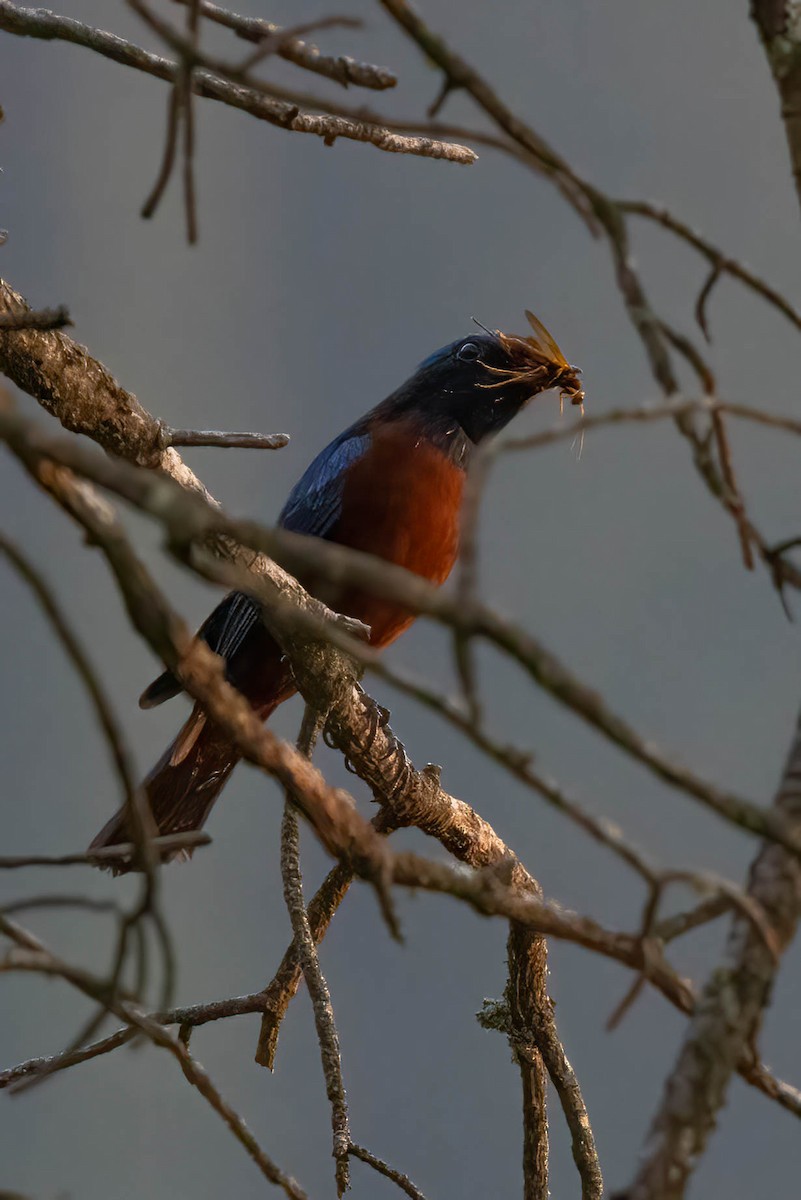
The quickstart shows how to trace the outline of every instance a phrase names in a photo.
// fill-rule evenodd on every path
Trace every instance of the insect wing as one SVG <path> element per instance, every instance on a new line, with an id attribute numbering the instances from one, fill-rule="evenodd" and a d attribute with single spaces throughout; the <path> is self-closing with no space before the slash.
<path id="1" fill-rule="evenodd" d="M 548 354 L 552 361 L 561 366 L 567 367 L 569 365 L 564 355 L 552 336 L 540 321 L 534 315 L 530 310 L 525 310 L 525 315 L 535 335 L 535 339 Z"/>

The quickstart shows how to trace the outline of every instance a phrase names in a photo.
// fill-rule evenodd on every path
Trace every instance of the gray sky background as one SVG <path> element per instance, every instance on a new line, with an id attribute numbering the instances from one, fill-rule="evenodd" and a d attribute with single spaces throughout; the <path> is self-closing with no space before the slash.
<path id="1" fill-rule="evenodd" d="M 584 370 L 590 412 L 658 398 L 617 296 L 608 259 L 552 188 L 489 150 L 473 168 L 382 154 L 368 146 L 289 135 L 208 101 L 197 104 L 200 246 L 187 248 L 176 186 L 152 223 L 137 217 L 161 156 L 166 87 L 72 46 L 1 38 L 0 223 L 10 231 L 0 272 L 36 306 L 68 303 L 78 336 L 155 413 L 176 426 L 285 429 L 293 440 L 281 454 L 198 450 L 186 457 L 232 512 L 273 519 L 298 473 L 328 439 L 396 386 L 429 351 L 469 330 L 469 317 L 515 332 L 530 306 Z M 483 508 L 482 580 L 486 598 L 529 627 L 643 731 L 710 778 L 766 803 L 777 781 L 798 705 L 798 641 L 763 573 L 745 573 L 731 521 L 707 496 L 670 424 L 589 435 L 580 462 L 568 444 L 502 461 Z M 424 13 L 582 173 L 617 195 L 657 198 L 795 297 L 800 227 L 774 89 L 745 4 L 593 0 L 451 4 L 426 0 Z M 357 888 L 337 918 L 322 954 L 338 1017 L 354 1137 L 411 1175 L 430 1198 L 520 1195 L 520 1085 L 504 1041 L 478 1028 L 473 1013 L 504 986 L 504 929 L 439 898 L 399 896 L 406 945 L 390 943 L 369 894 Z M 86 1064 L 3 1106 L 0 1185 L 43 1199 L 260 1197 L 268 1185 L 168 1057 L 145 1047 Z M 0 577 L 4 630 L 0 700 L 3 852 L 62 852 L 83 847 L 118 802 L 114 777 L 83 693 L 23 586 L 4 568 Z M 165 904 L 180 951 L 178 1001 L 191 1003 L 255 989 L 270 978 L 288 939 L 276 854 L 282 797 L 271 781 L 240 767 L 210 821 L 214 846 L 164 875 Z M 479 656 L 491 728 L 536 753 L 540 765 L 665 863 L 712 868 L 739 880 L 755 846 L 626 761 L 490 651 Z M 649 993 L 611 1036 L 603 1024 L 630 980 L 621 968 L 554 944 L 551 986 L 567 1051 L 583 1084 L 609 1188 L 626 1183 L 682 1031 L 682 1019 Z M 616 861 L 409 701 L 374 686 L 416 763 L 442 762 L 446 787 L 480 809 L 557 899 L 619 927 L 634 927 L 642 895 Z M 181 702 L 140 714 L 135 698 L 158 666 L 128 627 L 101 562 L 8 458 L 0 475 L 3 525 L 48 573 L 114 693 L 140 767 L 146 770 L 181 719 Z M 309 1006 L 303 996 L 290 1009 L 273 1077 L 252 1063 L 258 1020 L 244 1017 L 198 1031 L 193 1048 L 273 1156 L 315 1196 L 332 1195 L 329 1122 Z M 735 1079 L 719 1130 L 693 1184 L 692 1196 L 795 1195 L 801 1156 L 798 1122 Z M 797 332 L 744 291 L 723 280 L 711 304 L 712 358 L 727 398 L 795 414 Z M 798 445 L 771 432 L 736 426 L 731 433 L 742 486 L 753 516 L 775 540 L 798 534 Z M 65 986 L 7 976 L 0 991 L 0 1064 L 60 1049 L 88 1011 Z M 421 113 L 439 82 L 375 4 L 356 0 L 344 7 L 367 21 L 363 33 L 331 31 L 320 43 L 398 69 L 396 94 L 348 97 L 396 113 Z M 636 228 L 635 250 L 659 310 L 688 332 L 704 265 L 661 231 Z M 765 1058 L 788 1080 L 801 1081 L 801 971 L 792 948 L 762 1038 Z M 100 968 L 111 949 L 101 917 L 38 916 L 30 924 L 65 954 Z M 392 659 L 447 688 L 452 678 L 443 633 L 421 624 L 391 651 Z M 2 897 L 85 887 L 96 895 L 132 895 L 130 881 L 30 872 L 0 879 Z M 170 594 L 190 619 L 200 621 L 216 597 L 158 556 L 152 529 L 132 522 Z M 121 3 L 66 0 L 60 11 L 152 44 Z M 578 1193 L 561 1116 L 552 1109 L 554 1196 Z M 716 958 L 720 929 L 681 944 L 677 961 L 700 978 Z M 252 4 L 250 11 L 285 23 L 320 15 L 320 6 Z M 391 1196 L 392 1187 L 355 1163 L 353 1198 Z M 516 433 L 554 422 L 557 408 L 549 397 L 518 420 Z M 308 833 L 304 852 L 309 890 L 327 866 Z M 332 780 L 358 787 L 329 750 L 317 756 Z M 292 737 L 300 715 L 295 703 L 276 716 L 275 728 Z M 455 96 L 446 116 L 473 121 L 469 103 Z M 278 63 L 275 76 L 307 88 L 311 80 Z"/>

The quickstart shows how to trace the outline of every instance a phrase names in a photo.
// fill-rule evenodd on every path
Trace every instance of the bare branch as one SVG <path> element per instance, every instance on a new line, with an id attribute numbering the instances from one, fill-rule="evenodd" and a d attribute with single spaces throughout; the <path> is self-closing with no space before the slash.
<path id="1" fill-rule="evenodd" d="M 0 856 L 0 868 L 4 870 L 43 866 L 51 866 L 60 867 L 72 865 L 87 865 L 95 867 L 112 864 L 116 861 L 128 859 L 135 853 L 136 847 L 135 843 L 125 843 L 118 845 L 99 848 L 91 852 L 83 852 L 58 856 L 33 855 L 21 856 Z M 191 849 L 211 845 L 212 838 L 202 830 L 160 836 L 150 839 L 153 848 L 165 856 L 177 850 Z"/>
<path id="2" fill-rule="evenodd" d="M 616 408 L 603 413 L 586 416 L 568 424 L 561 424 L 535 434 L 507 438 L 499 446 L 499 452 L 528 450 L 543 447 L 563 440 L 572 440 L 593 429 L 630 423 L 638 424 L 658 422 L 694 413 L 726 413 L 743 420 L 801 436 L 801 420 L 791 416 L 769 412 L 750 406 L 710 397 L 699 399 L 675 397 L 671 401 L 630 408 Z"/>
<path id="3" fill-rule="evenodd" d="M 522 1100 L 523 1151 L 522 1156 L 524 1200 L 549 1200 L 549 1134 L 547 1110 L 547 1084 L 548 1074 L 540 1047 L 539 1031 L 552 1004 L 547 989 L 547 942 L 527 926 L 511 921 L 507 941 L 508 978 L 506 988 L 506 1001 L 509 1013 L 508 1037 L 513 1059 L 517 1064 L 521 1076 Z M 541 888 L 532 881 L 531 894 L 541 898 Z M 518 887 L 528 882 L 519 878 Z"/>
<path id="4" fill-rule="evenodd" d="M 288 793 L 285 803 L 281 834 L 281 867 L 285 899 L 301 966 L 312 1004 L 328 1099 L 331 1106 L 334 1157 L 336 1164 L 336 1185 L 339 1198 L 350 1188 L 349 1148 L 351 1144 L 346 1097 L 342 1073 L 340 1045 L 328 986 L 320 966 L 316 948 L 305 906 L 300 861 L 300 836 L 292 796 Z M 321 716 L 307 705 L 298 742 L 298 751 L 310 760 L 321 724 Z"/>
<path id="5" fill-rule="evenodd" d="M 351 1143 L 349 1149 L 350 1154 L 375 1169 L 378 1173 L 394 1182 L 412 1200 L 426 1200 L 425 1196 L 407 1176 L 393 1169 L 385 1162 L 361 1146 Z"/>
<path id="6" fill-rule="evenodd" d="M 441 69 L 449 84 L 449 91 L 464 90 L 489 114 L 506 135 L 521 145 L 541 172 L 553 179 L 560 191 L 593 232 L 596 227 L 591 206 L 588 201 L 586 188 L 559 154 L 537 133 L 508 108 L 483 78 L 463 59 L 449 48 L 441 37 L 433 32 L 406 0 L 381 0 L 382 6 L 416 43 L 427 57 Z"/>
<path id="7" fill-rule="evenodd" d="M 136 784 L 130 756 L 110 700 L 93 666 L 56 600 L 51 588 L 18 547 L 0 533 L 0 549 L 32 590 L 87 691 L 109 749 L 122 787 L 123 799 L 135 845 L 131 858 L 145 874 L 138 901 L 131 911 L 120 916 L 116 950 L 108 981 L 108 994 L 116 994 L 124 967 L 130 936 L 141 920 L 151 919 L 161 948 L 164 967 L 163 1002 L 171 1002 L 174 977 L 174 951 L 165 919 L 159 905 L 159 889 L 155 871 L 157 854 L 150 842 L 157 833 L 144 793 Z M 141 986 L 144 986 L 147 967 L 144 935 L 141 937 Z M 77 1040 L 84 1041 L 92 1033 L 84 1031 Z"/>
<path id="8" fill-rule="evenodd" d="M 132 808 L 137 787 L 134 770 L 122 730 L 109 697 L 87 654 L 57 601 L 52 589 L 21 549 L 0 532 L 0 554 L 4 554 L 32 591 L 86 690 L 107 743 L 120 783 L 124 799 Z"/>
<path id="9" fill-rule="evenodd" d="M 31 330 L 50 331 L 60 329 L 73 324 L 67 309 L 63 305 L 57 308 L 34 311 L 26 308 L 17 313 L 7 312 L 0 315 L 0 330 L 7 331 Z"/>
<path id="10" fill-rule="evenodd" d="M 285 953 L 273 979 L 261 993 L 263 1012 L 258 1044 L 255 1056 L 255 1061 L 273 1071 L 280 1025 L 302 977 L 298 945 L 293 941 Z M 353 870 L 348 866 L 340 863 L 330 871 L 308 906 L 307 914 L 310 932 L 316 944 L 322 941 L 337 909 L 343 900 L 353 879 Z"/>
<path id="11" fill-rule="evenodd" d="M 723 962 L 711 975 L 697 1004 L 678 1057 L 665 1086 L 662 1101 L 652 1124 L 643 1161 L 627 1196 L 632 1200 L 671 1200 L 683 1196 L 691 1173 L 706 1144 L 725 1098 L 730 1076 L 752 1045 L 777 970 L 778 956 L 792 941 L 801 912 L 801 866 L 796 858 L 777 846 L 766 845 L 754 861 L 750 875 L 749 894 L 768 915 L 776 940 L 771 947 L 742 912 L 734 916 Z M 799 721 L 774 805 L 799 825 L 799 779 L 801 775 L 801 717 Z"/>
<path id="12" fill-rule="evenodd" d="M 188 1082 L 195 1087 L 232 1132 L 268 1181 L 281 1188 L 291 1200 L 308 1200 L 306 1194 L 292 1178 L 283 1172 L 261 1147 L 239 1114 L 223 1097 L 201 1064 L 191 1056 L 180 1039 L 135 1006 L 117 997 L 107 995 L 103 1001 L 107 1009 L 126 1023 L 133 1032 L 140 1032 L 156 1045 L 168 1050 L 178 1062 Z M 12 962 L 16 967 L 61 977 L 93 1000 L 103 996 L 106 983 L 57 959 L 41 942 L 0 913 L 0 930 L 23 951 Z"/>
<path id="13" fill-rule="evenodd" d="M 466 147 L 429 138 L 401 136 L 382 126 L 302 112 L 294 105 L 274 99 L 253 88 L 230 82 L 204 70 L 193 72 L 192 87 L 197 95 L 222 102 L 285 130 L 319 136 L 330 146 L 339 137 L 371 144 L 384 151 L 446 160 L 468 165 L 476 161 L 476 154 Z M 7 0 L 0 0 L 0 29 L 13 34 L 47 40 L 60 39 L 92 50 L 122 65 L 129 66 L 171 83 L 175 82 L 181 65 L 149 52 L 121 38 L 70 19 L 46 11 L 18 7 Z"/>
<path id="14" fill-rule="evenodd" d="M 711 270 L 705 285 L 706 297 L 702 289 L 696 308 L 697 312 L 704 313 L 708 292 L 722 273 L 728 275 L 743 284 L 780 312 L 801 331 L 801 315 L 782 294 L 768 284 L 746 266 L 720 250 L 690 226 L 677 218 L 665 208 L 652 202 L 620 200 L 618 206 L 622 212 L 639 216 L 659 224 L 693 247 L 709 262 Z M 705 320 L 698 320 L 703 330 Z"/>
<path id="15" fill-rule="evenodd" d="M 270 42 L 274 47 L 272 52 L 300 67 L 345 86 L 352 85 L 375 90 L 383 90 L 397 86 L 397 77 L 387 68 L 357 61 L 347 56 L 330 56 L 322 54 L 316 46 L 304 41 L 294 32 L 263 19 L 237 15 L 206 0 L 200 0 L 200 12 L 202 17 L 235 32 L 241 38 L 256 43 Z M 339 17 L 331 17 L 308 23 L 305 32 L 339 26 L 358 27 L 359 22 Z M 176 0 L 185 5 L 189 0 Z"/>
<path id="16" fill-rule="evenodd" d="M 801 37 L 794 5 L 788 0 L 751 0 L 750 12 L 758 30 L 780 98 L 782 118 L 789 152 L 792 174 L 798 198 L 801 204 L 801 123 L 799 119 L 801 100 Z"/>
<path id="17" fill-rule="evenodd" d="M 252 432 L 231 432 L 208 430 L 196 430 L 174 429 L 162 425 L 161 441 L 164 446 L 187 447 L 210 447 L 278 450 L 286 446 L 291 439 L 285 434 L 263 434 Z"/>

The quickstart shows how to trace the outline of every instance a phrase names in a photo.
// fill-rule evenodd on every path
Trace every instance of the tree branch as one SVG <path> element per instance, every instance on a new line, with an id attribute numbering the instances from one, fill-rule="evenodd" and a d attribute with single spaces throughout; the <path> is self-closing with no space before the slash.
<path id="1" fill-rule="evenodd" d="M 320 574 L 336 583 L 344 579 L 380 596 L 390 596 L 407 607 L 461 631 L 489 640 L 521 664 L 538 684 L 666 782 L 687 792 L 730 822 L 742 828 L 777 841 L 796 852 L 801 851 L 801 836 L 788 828 L 783 814 L 759 807 L 745 799 L 715 787 L 657 749 L 651 741 L 644 738 L 532 636 L 482 605 L 468 610 L 418 576 L 369 555 L 278 529 L 268 529 L 249 521 L 233 521 L 203 499 L 152 473 L 132 471 L 126 464 L 99 459 L 76 444 L 58 442 L 34 431 L 22 418 L 0 414 L 0 433 L 17 452 L 53 458 L 121 495 L 162 522 L 168 528 L 170 549 L 183 561 L 188 557 L 196 567 L 203 565 L 191 546 L 201 537 L 221 537 L 269 554 L 296 574 Z M 310 616 L 306 629 L 316 622 L 318 635 L 323 632 L 319 617 L 327 610 L 310 599 L 294 578 L 267 562 L 261 582 L 274 596 L 293 601 L 293 622 Z M 248 586 L 247 578 L 224 571 L 206 560 L 207 571 L 228 586 Z M 286 642 L 285 606 L 264 614 L 280 641 Z M 338 638 L 337 642 L 362 660 L 369 661 L 372 651 L 349 638 Z M 335 642 L 336 630 L 324 635 Z M 302 671 L 297 681 L 303 693 Z M 349 708 L 358 700 L 354 691 Z"/>
<path id="2" fill-rule="evenodd" d="M 192 74 L 192 89 L 195 94 L 227 104 L 284 130 L 318 136 L 331 146 L 338 137 L 371 144 L 384 151 L 446 160 L 468 165 L 476 161 L 476 154 L 466 147 L 429 138 L 401 136 L 383 127 L 364 122 L 303 112 L 294 105 L 272 98 L 261 92 L 219 77 L 207 71 L 198 69 Z M 45 40 L 62 40 L 89 49 L 122 65 L 134 68 L 173 84 L 181 68 L 179 64 L 147 51 L 117 36 L 50 12 L 19 7 L 6 0 L 0 0 L 0 30 L 20 36 L 28 36 Z"/>
<path id="3" fill-rule="evenodd" d="M 753 1043 L 779 964 L 779 954 L 789 946 L 801 915 L 801 866 L 796 857 L 775 845 L 765 845 L 755 860 L 750 873 L 749 895 L 761 906 L 772 926 L 775 940 L 771 948 L 741 913 L 735 914 L 722 963 L 711 975 L 693 1011 L 692 1019 L 676 1062 L 668 1080 L 646 1144 L 644 1160 L 627 1195 L 628 1200 L 674 1200 L 683 1197 L 691 1173 L 705 1147 L 725 1098 L 730 1077 Z M 773 806 L 801 830 L 801 716 Z"/>
<path id="4" fill-rule="evenodd" d="M 779 95 L 780 107 L 789 154 L 792 173 L 798 198 L 801 204 L 801 32 L 795 5 L 789 0 L 751 0 L 750 7 L 751 15 L 757 27 Z"/>
<path id="5" fill-rule="evenodd" d="M 0 929 L 20 950 L 11 961 L 17 968 L 60 977 L 93 1000 L 102 996 L 106 1009 L 125 1022 L 133 1032 L 140 1032 L 156 1045 L 168 1051 L 177 1060 L 187 1081 L 195 1087 L 228 1127 L 269 1182 L 281 1188 L 291 1200 L 308 1200 L 307 1196 L 292 1177 L 283 1172 L 261 1147 L 238 1112 L 225 1100 L 201 1064 L 191 1056 L 179 1038 L 132 1004 L 105 993 L 105 982 L 58 959 L 37 939 L 0 913 Z"/>
<path id="6" fill-rule="evenodd" d="M 238 37 L 257 44 L 275 43 L 274 54 L 306 70 L 338 83 L 345 87 L 352 85 L 374 90 L 385 90 L 397 85 L 397 76 L 387 68 L 357 61 L 347 56 L 330 56 L 322 54 L 317 47 L 295 36 L 287 36 L 290 31 L 264 19 L 238 15 L 206 0 L 200 0 L 200 12 L 202 17 L 234 32 Z M 320 28 L 332 23 L 342 24 L 342 18 L 332 18 L 327 21 L 312 22 L 313 28 Z M 178 3 L 187 4 L 190 0 L 177 0 Z"/>
<path id="7" fill-rule="evenodd" d="M 281 833 L 281 868 L 285 899 L 302 970 L 312 1004 L 328 1098 L 331 1110 L 337 1194 L 341 1198 L 350 1186 L 349 1149 L 351 1144 L 346 1097 L 342 1073 L 340 1044 L 328 985 L 322 972 L 304 901 L 303 884 L 300 863 L 300 836 L 293 798 L 288 792 L 285 802 Z M 321 723 L 321 716 L 307 704 L 298 743 L 298 751 L 310 760 Z"/>

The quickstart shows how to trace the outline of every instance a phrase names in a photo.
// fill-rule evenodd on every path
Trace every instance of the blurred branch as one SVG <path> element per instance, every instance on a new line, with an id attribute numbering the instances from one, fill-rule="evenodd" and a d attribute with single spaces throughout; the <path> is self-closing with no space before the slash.
<path id="1" fill-rule="evenodd" d="M 135 843 L 124 843 L 119 845 L 99 848 L 91 852 L 83 852 L 58 856 L 35 855 L 19 856 L 0 856 L 0 869 L 17 869 L 30 867 L 49 866 L 60 867 L 72 865 L 88 865 L 94 867 L 113 864 L 117 860 L 130 859 L 136 848 Z M 175 850 L 194 849 L 211 844 L 212 839 L 207 833 L 200 831 L 156 836 L 149 841 L 155 850 L 165 855 Z"/>
<path id="2" fill-rule="evenodd" d="M 798 198 L 801 204 L 801 30 L 799 26 L 797 7 L 791 0 L 750 0 L 750 12 L 758 30 L 779 95 L 781 114 L 790 157 L 791 170 Z"/>
<path id="3" fill-rule="evenodd" d="M 797 329 L 801 330 L 801 315 L 787 299 L 742 263 L 723 252 L 690 226 L 673 215 L 668 209 L 648 201 L 618 200 L 618 206 L 623 213 L 639 216 L 660 225 L 694 248 L 710 264 L 710 272 L 696 308 L 699 323 L 707 338 L 708 334 L 705 315 L 705 305 L 712 287 L 723 274 L 739 281 L 784 315 Z"/>
<path id="4" fill-rule="evenodd" d="M 11 311 L 0 314 L 0 330 L 5 331 L 33 330 L 50 331 L 59 329 L 73 324 L 66 307 L 62 306 L 52 309 L 46 309 L 35 311 L 26 307 L 17 313 Z"/>
<path id="5" fill-rule="evenodd" d="M 56 599 L 52 589 L 22 550 L 0 531 L 0 555 L 4 555 L 32 591 L 83 685 L 89 697 L 112 758 L 125 801 L 132 807 L 137 786 L 129 751 L 110 699 L 94 667 Z"/>
<path id="6" fill-rule="evenodd" d="M 711 398 L 695 399 L 678 397 L 664 403 L 648 404 L 633 408 L 619 408 L 593 415 L 588 415 L 566 424 L 561 424 L 537 433 L 507 438 L 500 443 L 498 452 L 536 449 L 561 441 L 574 439 L 594 429 L 623 424 L 648 424 L 691 413 L 725 413 L 745 421 L 801 436 L 801 419 L 767 411 L 750 406 Z"/>
<path id="7" fill-rule="evenodd" d="M 339 137 L 371 144 L 386 152 L 408 154 L 469 164 L 476 160 L 476 154 L 466 147 L 428 138 L 403 136 L 369 123 L 302 112 L 295 105 L 272 99 L 264 93 L 219 77 L 209 71 L 197 69 L 192 74 L 192 90 L 197 95 L 222 102 L 285 130 L 319 136 L 330 146 Z M 139 70 L 173 84 L 181 70 L 180 64 L 149 52 L 117 36 L 44 10 L 28 9 L 0 0 L 0 30 L 20 36 L 28 36 L 46 40 L 64 40 L 91 50 L 120 64 Z"/>
<path id="8" fill-rule="evenodd" d="M 108 993 L 114 996 L 120 983 L 130 936 L 140 922 L 151 920 L 162 951 L 164 970 L 163 994 L 165 1003 L 171 1002 L 174 973 L 174 951 L 166 922 L 160 907 L 158 880 L 155 873 L 156 852 L 150 843 L 157 833 L 144 794 L 136 784 L 131 759 L 109 697 L 79 640 L 69 624 L 49 585 L 23 552 L 0 533 L 0 554 L 4 554 L 32 591 L 86 690 L 107 744 L 119 779 L 135 843 L 131 858 L 144 873 L 139 899 L 129 913 L 120 913 L 116 948 L 108 982 Z M 144 987 L 147 965 L 143 939 L 139 986 Z M 113 864 L 115 858 L 107 857 L 104 861 Z M 87 1035 L 80 1035 L 79 1041 L 86 1040 Z"/>
<path id="9" fill-rule="evenodd" d="M 106 1009 L 125 1022 L 132 1031 L 142 1033 L 155 1045 L 167 1050 L 177 1060 L 187 1081 L 195 1087 L 228 1127 L 268 1180 L 282 1189 L 291 1200 L 308 1200 L 306 1194 L 293 1179 L 282 1171 L 260 1146 L 240 1115 L 223 1097 L 201 1064 L 191 1056 L 179 1038 L 135 1006 L 118 997 L 107 995 L 105 982 L 56 958 L 38 939 L 0 913 L 0 932 L 10 939 L 18 949 L 12 952 L 7 964 L 14 968 L 33 971 L 62 978 L 90 999 L 101 999 Z"/>
<path id="10" fill-rule="evenodd" d="M 119 914 L 120 910 L 116 902 L 112 900 L 95 899 L 84 895 L 56 894 L 45 894 L 26 898 L 20 900 L 0 903 L 0 912 L 9 917 L 16 913 L 38 909 L 57 908 L 74 908 L 97 913 L 106 913 L 111 912 Z"/>
<path id="11" fill-rule="evenodd" d="M 397 77 L 387 68 L 357 61 L 347 56 L 330 56 L 322 54 L 317 47 L 303 40 L 295 33 L 264 19 L 238 15 L 206 0 L 200 0 L 200 13 L 203 18 L 233 31 L 238 37 L 257 44 L 271 43 L 278 56 L 304 69 L 345 86 L 353 85 L 375 90 L 383 90 L 397 86 Z M 337 26 L 358 27 L 360 22 L 337 17 L 331 17 L 308 23 L 306 32 Z M 177 0 L 178 3 L 187 4 L 190 0 Z"/>
<path id="12" fill-rule="evenodd" d="M 379 0 L 384 8 L 426 55 L 444 74 L 446 85 L 436 107 L 441 107 L 442 101 L 450 91 L 465 90 L 507 135 L 530 155 L 538 170 L 553 180 L 560 191 L 593 232 L 597 228 L 591 206 L 588 202 L 587 189 L 559 154 L 532 128 L 509 109 L 484 79 L 462 58 L 450 49 L 442 38 L 431 30 L 406 0 Z"/>
<path id="13" fill-rule="evenodd" d="M 199 57 L 200 17 L 198 0 L 188 0 L 186 25 L 187 41 L 181 41 L 179 67 L 168 99 L 167 114 L 167 127 L 161 165 L 153 187 L 141 210 L 142 217 L 148 219 L 153 216 L 165 192 L 174 167 L 180 134 L 183 130 L 183 183 L 187 238 L 189 244 L 194 245 L 198 239 L 196 193 L 194 171 L 194 113 L 193 72 Z M 159 33 L 163 23 L 139 0 L 128 0 L 129 6 Z"/>
<path id="14" fill-rule="evenodd" d="M 764 1008 L 768 1002 L 781 955 L 793 939 L 801 913 L 801 865 L 796 858 L 777 846 L 765 845 L 751 866 L 748 895 L 762 908 L 772 926 L 774 945 L 768 945 L 742 913 L 735 914 L 722 963 L 711 975 L 695 1007 L 681 1050 L 665 1085 L 662 1101 L 651 1127 L 642 1163 L 627 1196 L 630 1200 L 675 1200 L 683 1196 L 692 1170 L 701 1157 L 725 1099 L 732 1072 L 753 1045 Z M 773 805 L 801 829 L 799 781 L 801 777 L 801 715 Z"/>

